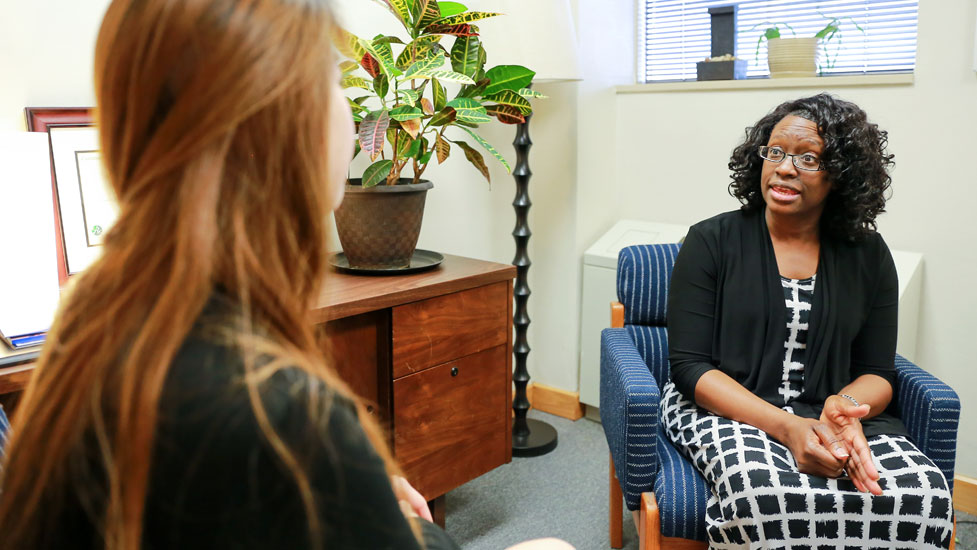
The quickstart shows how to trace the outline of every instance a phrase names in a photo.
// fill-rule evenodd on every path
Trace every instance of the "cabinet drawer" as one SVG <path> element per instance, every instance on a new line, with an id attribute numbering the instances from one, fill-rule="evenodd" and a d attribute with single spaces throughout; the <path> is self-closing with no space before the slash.
<path id="1" fill-rule="evenodd" d="M 440 365 L 394 381 L 394 453 L 410 482 L 429 500 L 507 462 L 507 447 L 511 442 L 511 427 L 508 400 L 506 346 L 502 345 L 459 360 Z"/>
<path id="2" fill-rule="evenodd" d="M 503 282 L 437 297 L 393 308 L 392 319 L 392 371 L 395 379 L 415 372 L 506 343 L 508 338 L 509 297 L 508 292 L 508 283 Z"/>

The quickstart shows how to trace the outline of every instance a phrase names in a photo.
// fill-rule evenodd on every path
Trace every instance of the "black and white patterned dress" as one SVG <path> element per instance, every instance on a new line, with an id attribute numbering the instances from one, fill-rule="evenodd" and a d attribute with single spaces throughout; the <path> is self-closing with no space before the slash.
<path id="1" fill-rule="evenodd" d="M 948 548 L 952 534 L 951 496 L 943 473 L 905 436 L 876 435 L 867 439 L 880 476 L 881 496 L 858 492 L 848 476 L 832 479 L 800 473 L 791 451 L 758 428 L 709 413 L 684 397 L 669 381 L 661 394 L 662 421 L 670 441 L 694 464 L 713 489 L 705 512 L 710 549 L 773 548 L 812 550 L 843 548 Z M 792 413 L 790 402 L 799 396 L 803 387 L 809 319 L 816 278 L 801 280 L 781 278 L 788 310 L 781 386 L 778 393 L 784 400 L 778 405 Z"/>

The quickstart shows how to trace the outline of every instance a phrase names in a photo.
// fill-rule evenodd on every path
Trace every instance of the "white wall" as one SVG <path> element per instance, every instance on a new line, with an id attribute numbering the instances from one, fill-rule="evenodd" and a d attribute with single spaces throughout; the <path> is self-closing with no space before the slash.
<path id="1" fill-rule="evenodd" d="M 977 146 L 977 75 L 973 67 L 977 0 L 947 2 L 920 2 L 917 65 L 914 85 L 831 89 L 828 78 L 824 88 L 625 94 L 616 95 L 614 155 L 606 163 L 605 180 L 614 180 L 620 199 L 611 213 L 595 212 L 606 223 L 621 217 L 690 224 L 738 205 L 727 193 L 729 153 L 742 137 L 745 128 L 782 101 L 826 90 L 861 105 L 873 120 L 890 133 L 890 151 L 896 154 L 896 167 L 893 173 L 893 195 L 878 225 L 891 248 L 922 252 L 924 259 L 923 291 L 917 355 L 919 364 L 951 385 L 959 394 L 964 405 L 958 450 L 958 470 L 972 476 L 977 474 L 977 423 L 969 404 L 977 402 L 977 381 L 972 374 L 977 287 L 969 283 L 977 267 L 977 230 L 973 222 L 977 200 L 977 177 L 971 165 Z M 590 179 L 581 179 L 580 195 L 589 195 L 596 186 Z"/>

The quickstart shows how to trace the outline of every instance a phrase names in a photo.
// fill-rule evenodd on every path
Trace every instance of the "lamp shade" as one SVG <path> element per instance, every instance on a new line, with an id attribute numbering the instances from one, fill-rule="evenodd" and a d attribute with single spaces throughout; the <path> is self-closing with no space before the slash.
<path id="1" fill-rule="evenodd" d="M 488 54 L 488 66 L 516 64 L 526 66 L 536 72 L 535 83 L 580 80 L 577 34 L 572 10 L 569 0 L 471 0 L 465 4 L 472 10 L 504 13 L 505 15 L 476 22 L 480 30 L 481 40 Z"/>

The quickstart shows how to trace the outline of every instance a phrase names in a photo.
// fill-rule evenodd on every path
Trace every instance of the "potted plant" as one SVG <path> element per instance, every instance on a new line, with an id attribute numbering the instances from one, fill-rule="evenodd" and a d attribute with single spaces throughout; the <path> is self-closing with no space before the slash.
<path id="1" fill-rule="evenodd" d="M 395 270 L 408 267 L 420 231 L 425 195 L 433 183 L 420 179 L 432 161 L 443 163 L 456 146 L 487 180 L 490 173 L 478 145 L 510 170 L 503 156 L 477 132 L 478 125 L 496 120 L 506 124 L 520 124 L 533 111 L 529 99 L 543 96 L 529 89 L 535 72 L 523 66 L 505 65 L 486 68 L 487 55 L 474 22 L 502 14 L 473 11 L 456 2 L 428 0 L 381 0 L 405 30 L 404 38 L 379 34 L 367 40 L 338 28 L 334 43 L 347 59 L 340 64 L 344 89 L 363 89 L 362 95 L 347 98 L 358 130 L 354 155 L 368 155 L 371 162 L 360 178 L 349 178 L 345 200 L 336 212 L 337 232 L 350 267 Z"/>
<path id="2" fill-rule="evenodd" d="M 762 43 L 766 39 L 768 46 L 768 65 L 771 78 L 792 77 L 810 77 L 833 67 L 838 51 L 836 47 L 834 55 L 826 54 L 824 65 L 819 65 L 817 61 L 819 46 L 825 46 L 835 38 L 840 46 L 841 34 L 840 25 L 844 19 L 850 20 L 859 31 L 865 32 L 852 18 L 835 18 L 829 20 L 827 24 L 812 37 L 797 37 L 795 31 L 788 24 L 780 22 L 772 23 L 766 21 L 755 26 L 768 26 L 758 39 L 756 55 L 757 62 Z M 781 36 L 781 27 L 790 30 L 794 37 L 786 38 Z"/>

